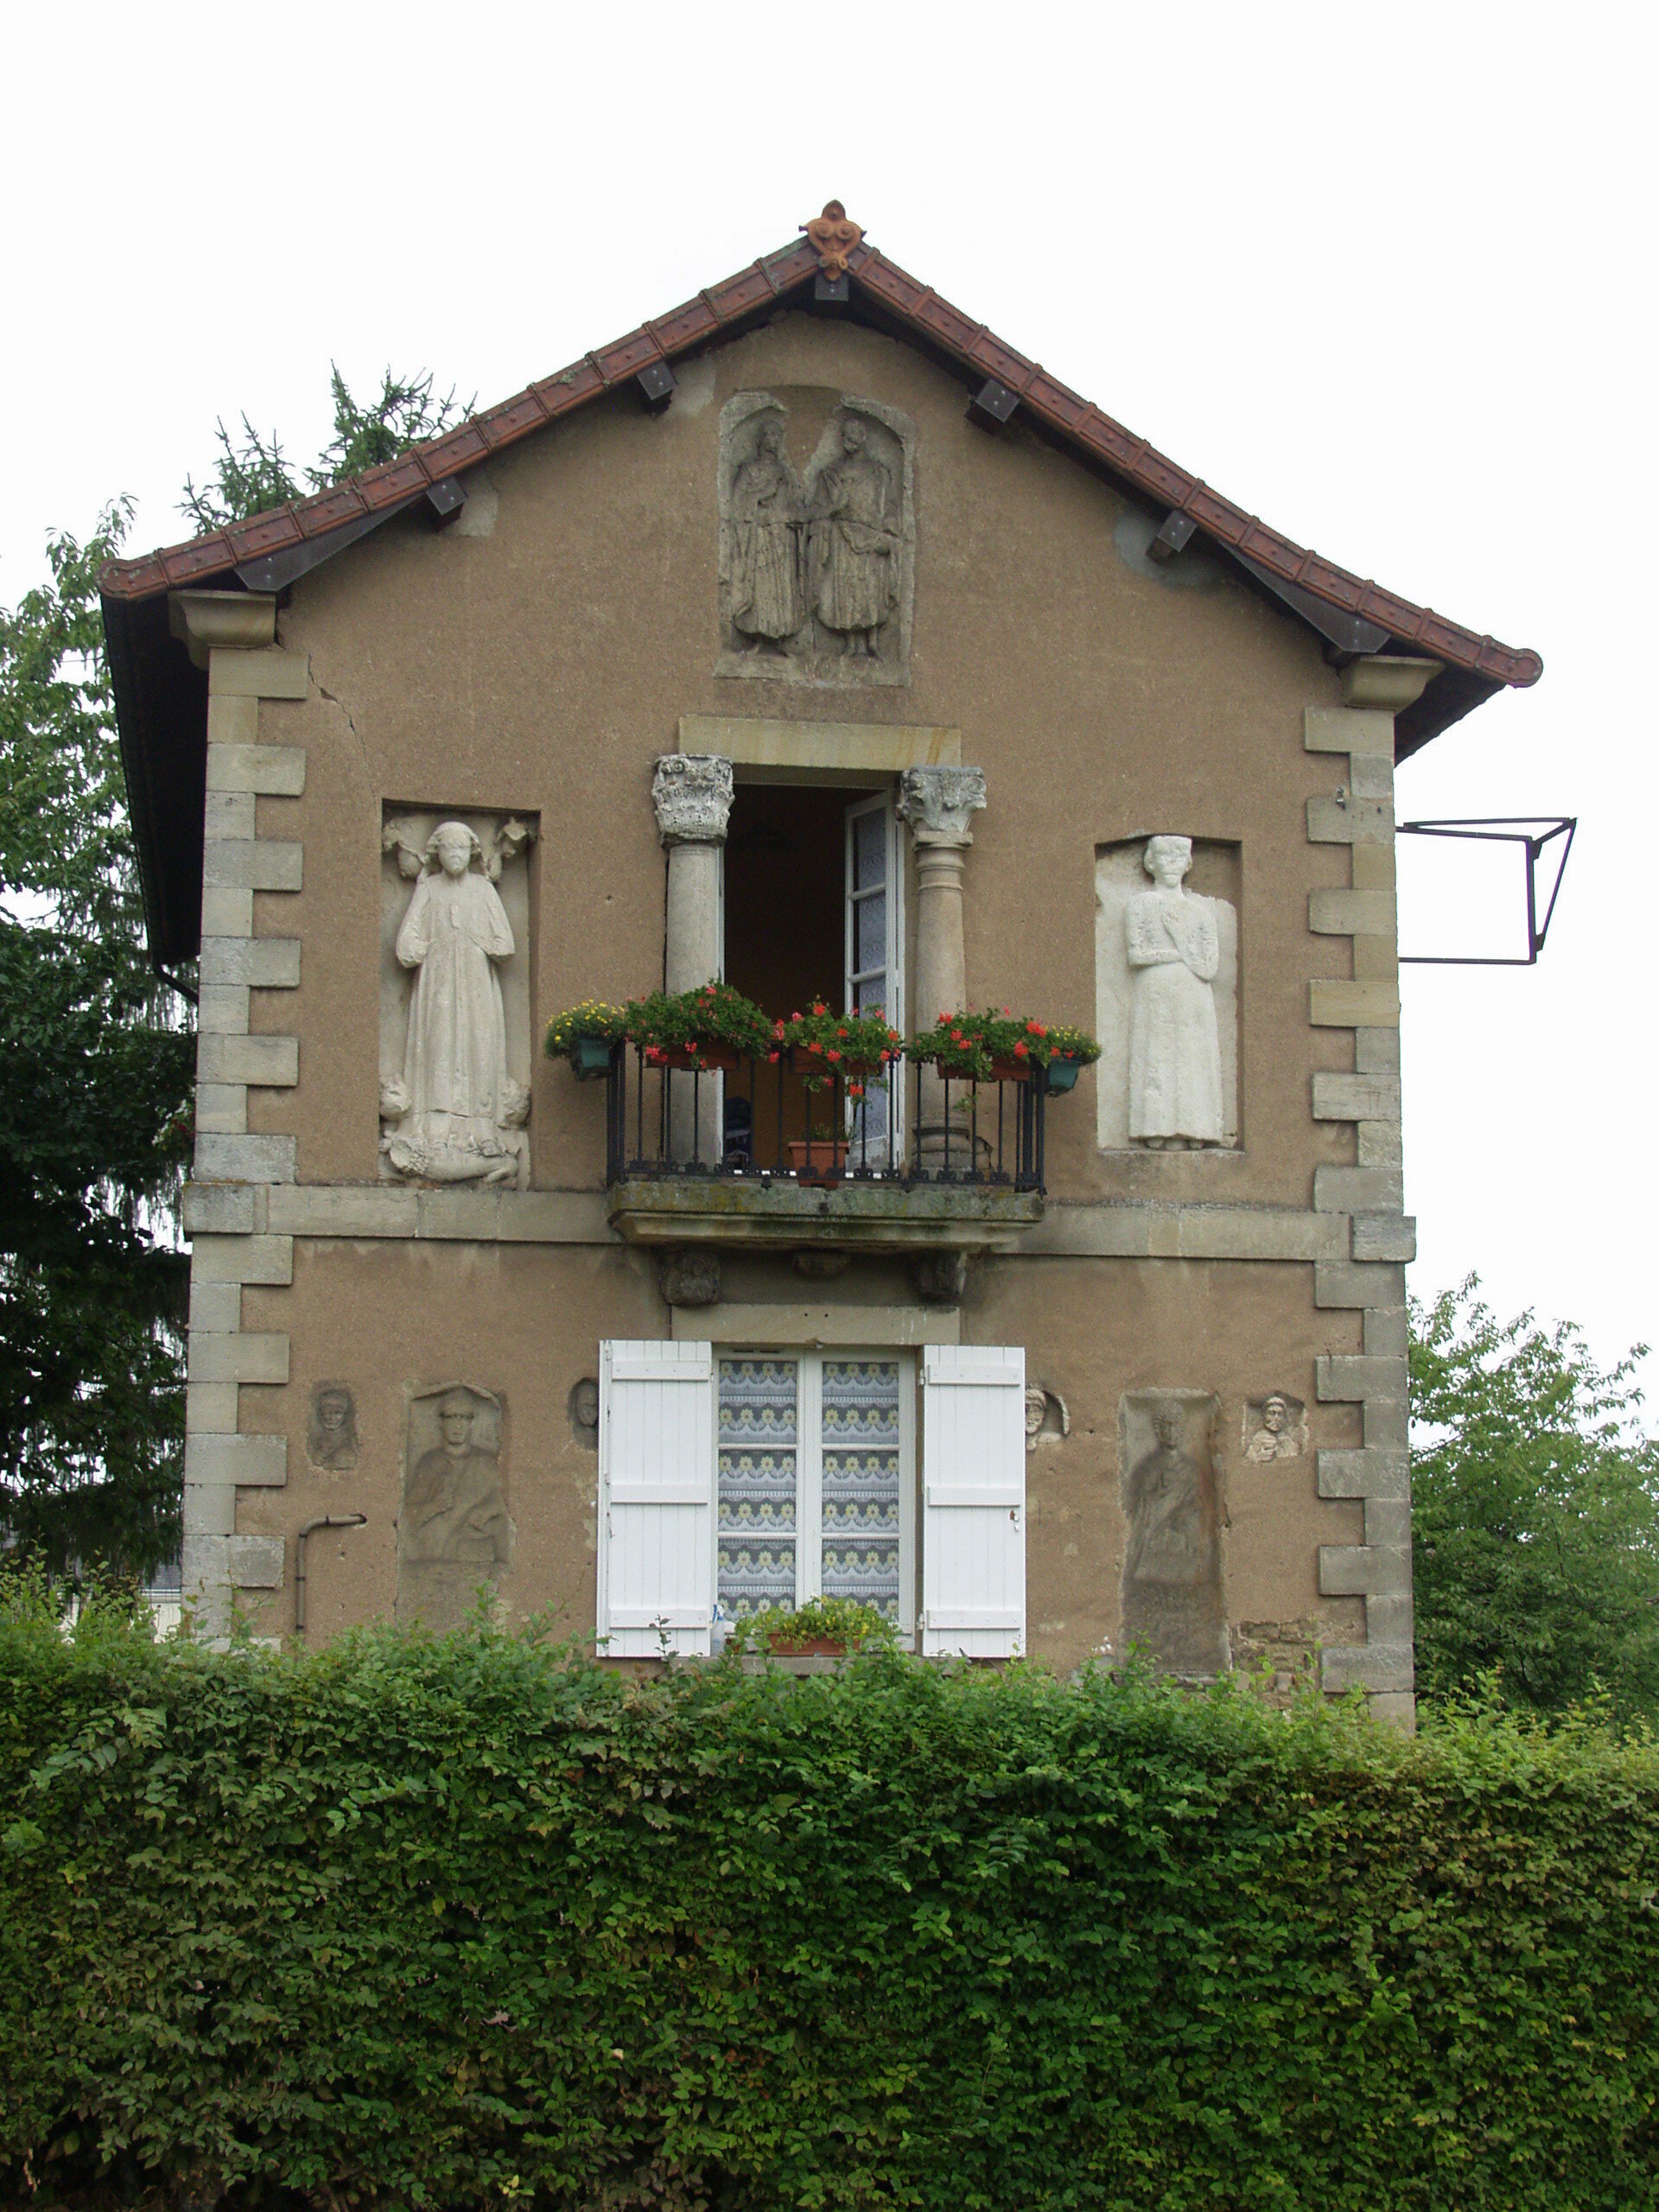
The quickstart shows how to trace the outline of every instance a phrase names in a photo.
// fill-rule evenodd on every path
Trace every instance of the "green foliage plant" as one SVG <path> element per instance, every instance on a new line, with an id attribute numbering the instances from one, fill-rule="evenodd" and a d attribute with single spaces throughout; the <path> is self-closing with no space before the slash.
<path id="1" fill-rule="evenodd" d="M 796 1609 L 767 1607 L 740 1621 L 728 1641 L 728 1650 L 765 1652 L 817 1643 L 832 1643 L 850 1652 L 874 1648 L 896 1649 L 896 1630 L 877 1608 L 852 1599 L 817 1598 Z"/>
<path id="2" fill-rule="evenodd" d="M 1659 1721 L 1659 1441 L 1643 1432 L 1634 1366 L 1645 1347 L 1604 1371 L 1573 1327 L 1541 1328 L 1529 1313 L 1504 1324 L 1492 1315 L 1474 1280 L 1412 1311 L 1413 1519 L 1418 1687 L 1432 1695 L 1471 1689 L 1484 1678 L 1509 1703 L 1550 1714 L 1603 1694 L 1616 1713 Z"/>
<path id="3" fill-rule="evenodd" d="M 759 1007 L 726 983 L 711 983 L 678 993 L 656 992 L 627 1001 L 626 1033 L 629 1042 L 643 1047 L 647 1063 L 661 1065 L 671 1055 L 687 1054 L 706 1068 L 715 1064 L 705 1056 L 709 1047 L 719 1047 L 743 1057 L 766 1058 L 772 1046 L 772 1026 Z"/>
<path id="4" fill-rule="evenodd" d="M 942 1075 L 980 1081 L 990 1080 L 995 1067 L 1046 1067 L 1057 1052 L 1065 1058 L 1090 1061 L 1099 1057 L 1099 1046 L 1088 1033 L 1074 1028 L 1055 1028 L 1030 1015 L 1015 1015 L 1007 1008 L 940 1013 L 934 1027 L 906 1039 L 904 1049 L 908 1058 L 936 1064 Z"/>
<path id="5" fill-rule="evenodd" d="M 829 1674 L 676 1664 L 649 1679 L 480 1624 L 441 1641 L 382 1626 L 308 1656 L 155 1643 L 109 1605 L 85 1610 L 73 1632 L 20 1594 L 0 1625 L 0 2198 L 42 2205 L 182 2204 L 461 2212 L 492 2205 L 876 2212 L 1653 2212 L 1659 2177 L 1659 1753 L 1647 1734 L 1450 1705 L 1414 1741 L 1311 1694 L 1281 1713 L 1240 1684 L 1196 1696 L 1133 1675 L 933 1665 L 878 1649 Z"/>
<path id="6" fill-rule="evenodd" d="M 793 1068 L 811 1090 L 827 1090 L 840 1076 L 847 1096 L 856 1099 L 865 1096 L 865 1078 L 877 1075 L 898 1054 L 903 1043 L 898 1032 L 888 1025 L 883 1009 L 874 1008 L 857 1013 L 835 1013 L 826 1001 L 810 1000 L 807 1013 L 793 1012 L 787 1021 L 775 1020 L 772 1025 L 773 1056 L 788 1050 Z"/>
<path id="7" fill-rule="evenodd" d="M 549 1024 L 543 1046 L 549 1058 L 569 1058 L 581 1040 L 593 1039 L 610 1045 L 626 1035 L 628 1018 L 626 1008 L 590 997 L 556 1016 Z"/>

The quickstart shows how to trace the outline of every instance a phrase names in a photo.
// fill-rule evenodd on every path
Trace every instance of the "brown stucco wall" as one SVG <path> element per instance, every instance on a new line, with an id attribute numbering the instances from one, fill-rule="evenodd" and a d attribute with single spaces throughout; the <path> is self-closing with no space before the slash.
<path id="1" fill-rule="evenodd" d="M 967 423 L 962 387 L 906 346 L 856 327 L 792 315 L 683 369 L 675 404 L 658 420 L 618 397 L 488 465 L 499 512 L 487 537 L 397 521 L 299 583 L 280 616 L 280 644 L 310 658 L 311 696 L 261 704 L 261 736 L 307 747 L 304 796 L 258 798 L 257 836 L 304 842 L 304 889 L 255 897 L 255 934 L 301 938 L 299 989 L 253 994 L 252 1028 L 300 1036 L 298 1085 L 250 1093 L 249 1128 L 296 1135 L 302 1184 L 376 1179 L 380 833 L 385 803 L 515 810 L 539 821 L 531 876 L 532 1029 L 584 994 L 620 999 L 661 981 L 664 862 L 651 807 L 651 771 L 687 714 L 956 727 L 989 790 L 967 868 L 966 951 L 970 996 L 1093 1026 L 1096 848 L 1166 828 L 1237 848 L 1242 1148 L 1233 1154 L 1099 1153 L 1091 1075 L 1049 1116 L 1052 1205 L 1116 1198 L 1309 1207 L 1316 1166 L 1354 1160 L 1353 1124 L 1312 1118 L 1312 1074 L 1353 1066 L 1353 1032 L 1309 1026 L 1308 979 L 1349 974 L 1349 940 L 1309 934 L 1307 892 L 1348 883 L 1348 853 L 1306 841 L 1306 799 L 1337 790 L 1346 763 L 1303 748 L 1303 709 L 1338 703 L 1338 682 L 1308 632 L 1224 576 L 1199 590 L 1153 582 L 1117 552 L 1118 496 L 1017 426 L 991 440 Z M 313 1541 L 310 1611 L 315 1637 L 392 1606 L 398 1484 L 407 1391 L 454 1376 L 502 1395 L 516 1554 L 501 1594 L 518 1612 L 556 1605 L 573 1630 L 593 1626 L 595 1457 L 572 1438 L 566 1403 L 603 1337 L 668 1335 L 653 1261 L 624 1248 L 296 1240 L 292 1288 L 245 1290 L 243 1326 L 290 1337 L 289 1385 L 243 1388 L 241 1428 L 288 1436 L 288 1487 L 241 1492 L 237 1529 L 288 1537 L 323 1512 L 364 1510 L 366 1529 Z M 1358 1312 L 1316 1310 L 1311 1264 L 1012 1257 L 982 1264 L 969 1279 L 963 1338 L 1025 1345 L 1031 1376 L 1066 1395 L 1072 1434 L 1030 1455 L 1029 1594 L 1032 1649 L 1068 1667 L 1117 1639 L 1122 1552 L 1116 1411 L 1123 1390 L 1170 1386 L 1216 1392 L 1227 1611 L 1233 1623 L 1317 1622 L 1332 1643 L 1363 1637 L 1362 1601 L 1317 1596 L 1317 1546 L 1361 1541 L 1362 1508 L 1316 1498 L 1313 1456 L 1262 1468 L 1240 1463 L 1242 1402 L 1274 1387 L 1307 1402 L 1315 1446 L 1358 1444 L 1357 1410 L 1315 1404 L 1314 1357 L 1362 1350 Z M 721 404 L 760 385 L 823 412 L 849 391 L 902 408 L 916 423 L 916 580 L 912 683 L 861 690 L 717 678 L 715 467 Z M 537 1186 L 595 1190 L 603 1178 L 602 1091 L 537 1056 L 530 1130 Z M 339 1376 L 356 1389 L 364 1459 L 354 1475 L 315 1473 L 303 1448 L 311 1387 Z M 787 1255 L 741 1262 L 747 1298 L 800 1296 Z M 903 1270 L 857 1264 L 832 1295 L 894 1297 Z M 292 1624 L 291 1588 L 251 1599 L 273 1633 Z"/>

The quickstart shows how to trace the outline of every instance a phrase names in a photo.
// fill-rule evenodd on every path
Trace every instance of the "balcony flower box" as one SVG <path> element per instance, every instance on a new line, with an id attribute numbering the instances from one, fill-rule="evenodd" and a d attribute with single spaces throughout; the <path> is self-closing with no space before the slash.
<path id="1" fill-rule="evenodd" d="M 607 1073 L 613 1046 L 625 1035 L 626 1015 L 624 1008 L 590 998 L 555 1018 L 550 1024 L 543 1044 L 549 1058 L 568 1059 L 578 1080 L 592 1080 Z"/>
<path id="2" fill-rule="evenodd" d="M 1091 1036 L 1078 1029 L 1047 1025 L 1033 1017 L 1014 1015 L 1006 1008 L 941 1014 L 934 1028 L 907 1039 L 904 1050 L 912 1059 L 932 1063 L 943 1078 L 978 1082 L 1027 1081 L 1033 1068 L 1040 1066 L 1051 1071 L 1051 1089 L 1064 1091 L 1076 1082 L 1052 1082 L 1056 1065 L 1075 1068 L 1099 1058 L 1100 1047 Z"/>
<path id="3" fill-rule="evenodd" d="M 672 1071 L 715 1072 L 734 1072 L 739 1068 L 742 1056 L 736 1048 L 718 1040 L 705 1039 L 683 1046 L 647 1046 L 645 1054 L 647 1065 Z"/>
<path id="4" fill-rule="evenodd" d="M 809 1139 L 790 1139 L 787 1145 L 797 1180 L 803 1185 L 830 1186 L 842 1182 L 849 1149 L 848 1140 L 825 1136 Z"/>
<path id="5" fill-rule="evenodd" d="M 884 1067 L 898 1055 L 902 1043 L 898 1032 L 889 1027 L 881 1009 L 868 1009 L 858 1014 L 832 1012 L 826 1002 L 814 1001 L 807 1014 L 795 1013 L 787 1020 L 772 1023 L 773 1048 L 789 1054 L 790 1065 L 810 1090 L 825 1090 L 839 1078 L 853 1097 L 862 1096 L 865 1083 L 880 1077 Z"/>

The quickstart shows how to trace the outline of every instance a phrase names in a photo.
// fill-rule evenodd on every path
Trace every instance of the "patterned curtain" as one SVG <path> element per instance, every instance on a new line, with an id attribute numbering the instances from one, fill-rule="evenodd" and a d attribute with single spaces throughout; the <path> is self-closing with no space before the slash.
<path id="1" fill-rule="evenodd" d="M 850 1599 L 873 1606 L 896 1624 L 899 1616 L 899 1363 L 892 1359 L 826 1359 L 823 1366 L 822 1407 L 822 1588 L 826 1598 Z"/>
<path id="2" fill-rule="evenodd" d="M 797 1493 L 798 1454 L 798 1363 L 790 1358 L 721 1357 L 718 1380 L 717 1599 L 719 1613 L 728 1619 L 741 1619 L 771 1605 L 791 1610 L 796 1605 Z"/>

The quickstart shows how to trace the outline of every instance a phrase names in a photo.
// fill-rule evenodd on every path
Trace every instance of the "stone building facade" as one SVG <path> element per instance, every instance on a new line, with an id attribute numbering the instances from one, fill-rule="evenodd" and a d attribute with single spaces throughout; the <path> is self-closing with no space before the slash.
<path id="1" fill-rule="evenodd" d="M 789 249 L 401 461 L 276 514 L 105 572 L 105 613 L 156 960 L 199 961 L 200 1027 L 186 1484 L 186 1582 L 212 1627 L 238 1601 L 263 1634 L 325 1636 L 377 1613 L 448 1621 L 485 1591 L 625 1656 L 708 1651 L 752 1604 L 841 1592 L 879 1602 L 922 1651 L 1041 1655 L 1064 1669 L 1141 1643 L 1183 1675 L 1313 1653 L 1328 1690 L 1358 1684 L 1401 1719 L 1412 1697 L 1410 1538 L 1392 786 L 1395 762 L 1503 684 L 1535 681 L 1540 663 L 1358 582 L 1242 514 L 895 269 L 836 213 Z M 938 1011 L 991 1004 L 1096 1029 L 1103 1053 L 1069 1095 L 945 1099 L 925 1068 L 849 1119 L 856 1175 L 824 1180 L 789 1164 L 804 1105 L 766 1072 L 660 1076 L 634 1060 L 590 1083 L 538 1049 L 549 1017 L 578 1000 L 696 986 L 721 973 L 780 1015 L 816 991 L 919 1028 Z"/>

